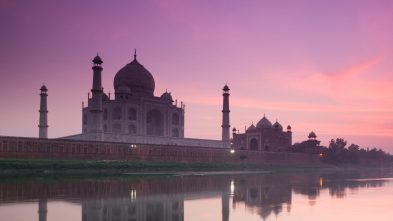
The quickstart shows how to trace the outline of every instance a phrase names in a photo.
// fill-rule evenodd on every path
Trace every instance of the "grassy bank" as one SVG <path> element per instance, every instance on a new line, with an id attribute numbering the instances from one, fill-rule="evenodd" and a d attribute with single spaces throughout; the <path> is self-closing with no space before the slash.
<path id="1" fill-rule="evenodd" d="M 47 174 L 54 173 L 67 173 L 71 174 L 86 173 L 117 173 L 142 172 L 153 172 L 176 171 L 222 171 L 245 170 L 273 170 L 300 169 L 304 168 L 313 169 L 317 169 L 326 166 L 320 165 L 299 165 L 295 167 L 291 166 L 254 165 L 250 165 L 207 163 L 192 163 L 170 162 L 123 161 L 86 160 L 70 160 L 48 159 L 12 159 L 0 158 L 0 170 L 1 174 L 17 174 L 24 173 L 28 174 L 35 173 Z"/>

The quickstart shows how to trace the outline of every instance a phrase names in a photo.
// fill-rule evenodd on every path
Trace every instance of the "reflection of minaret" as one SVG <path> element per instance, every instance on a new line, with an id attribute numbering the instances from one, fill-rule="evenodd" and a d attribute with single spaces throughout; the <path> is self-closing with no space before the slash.
<path id="1" fill-rule="evenodd" d="M 47 200 L 45 199 L 39 199 L 38 203 L 38 207 L 39 221 L 46 221 L 47 219 Z"/>
<path id="2" fill-rule="evenodd" d="M 229 219 L 229 192 L 227 191 L 223 191 L 222 194 L 222 221 L 228 221 Z"/>
<path id="3" fill-rule="evenodd" d="M 92 116 L 91 121 L 91 125 L 90 132 L 97 133 L 99 137 L 96 138 L 99 140 L 103 139 L 101 138 L 103 130 L 102 119 L 102 97 L 103 91 L 102 86 L 101 73 L 103 69 L 101 65 L 103 62 L 99 56 L 97 55 L 93 60 L 93 83 L 91 91 L 92 93 L 92 100 L 91 105 L 92 107 L 90 111 Z"/>
<path id="4" fill-rule="evenodd" d="M 222 137 L 223 147 L 228 148 L 230 147 L 230 127 L 229 112 L 230 114 L 229 105 L 229 88 L 226 84 L 223 89 L 223 101 L 222 120 Z"/>
<path id="5" fill-rule="evenodd" d="M 40 89 L 41 93 L 40 94 L 40 107 L 39 114 L 40 112 L 39 119 L 39 126 L 38 124 L 39 130 L 39 138 L 48 138 L 48 129 L 47 112 L 48 114 L 47 105 L 47 91 L 48 91 L 45 85 L 43 85 Z"/>

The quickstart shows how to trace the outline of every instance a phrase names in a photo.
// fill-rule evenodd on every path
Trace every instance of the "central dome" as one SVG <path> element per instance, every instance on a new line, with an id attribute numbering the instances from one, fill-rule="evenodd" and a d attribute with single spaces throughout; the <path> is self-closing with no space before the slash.
<path id="1" fill-rule="evenodd" d="M 270 121 L 264 116 L 259 122 L 258 122 L 256 127 L 259 128 L 272 128 L 272 125 Z"/>
<path id="2" fill-rule="evenodd" d="M 115 76 L 114 81 L 114 85 L 115 93 L 122 93 L 123 90 L 118 90 L 125 87 L 129 88 L 131 94 L 135 94 L 144 95 L 154 96 L 155 82 L 153 77 L 151 73 L 142 65 L 137 61 L 135 56 L 133 61 L 125 66 L 119 70 Z"/>

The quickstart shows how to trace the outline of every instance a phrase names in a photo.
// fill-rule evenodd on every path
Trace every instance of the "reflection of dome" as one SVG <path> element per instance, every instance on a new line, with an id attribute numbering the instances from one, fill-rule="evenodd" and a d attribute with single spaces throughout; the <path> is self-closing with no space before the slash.
<path id="1" fill-rule="evenodd" d="M 315 133 L 316 132 L 311 131 L 308 136 L 309 139 L 313 139 L 317 138 L 317 137 Z"/>
<path id="2" fill-rule="evenodd" d="M 270 121 L 264 116 L 257 124 L 256 127 L 259 128 L 272 128 L 272 125 Z"/>
<path id="3" fill-rule="evenodd" d="M 172 93 L 165 91 L 167 92 L 164 92 L 161 96 L 162 99 L 168 101 L 172 103 L 173 101 L 171 94 Z"/>
<path id="4" fill-rule="evenodd" d="M 252 125 L 247 128 L 247 130 L 252 130 L 256 128 L 253 123 Z"/>
<path id="5" fill-rule="evenodd" d="M 119 94 L 118 90 L 120 86 L 127 86 L 132 94 L 135 93 L 135 94 L 148 95 L 153 96 L 155 87 L 155 82 L 153 77 L 149 71 L 142 65 L 136 60 L 136 56 L 134 56 L 134 60 L 128 64 L 118 71 L 114 79 L 114 84 L 115 92 Z"/>
<path id="6" fill-rule="evenodd" d="M 277 121 L 273 124 L 273 127 L 276 129 L 282 130 L 283 128 L 281 124 Z"/>

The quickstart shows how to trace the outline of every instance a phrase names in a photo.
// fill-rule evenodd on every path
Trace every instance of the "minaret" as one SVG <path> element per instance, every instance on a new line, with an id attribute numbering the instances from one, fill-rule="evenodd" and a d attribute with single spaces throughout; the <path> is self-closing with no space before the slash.
<path id="1" fill-rule="evenodd" d="M 226 148 L 230 148 L 230 127 L 229 112 L 230 114 L 229 105 L 229 88 L 226 84 L 223 89 L 223 101 L 222 120 L 222 137 L 223 147 Z"/>
<path id="2" fill-rule="evenodd" d="M 47 219 L 47 200 L 45 199 L 39 199 L 38 206 L 39 221 L 46 221 Z"/>
<path id="3" fill-rule="evenodd" d="M 48 97 L 47 91 L 48 91 L 46 86 L 44 84 L 40 89 L 41 93 L 40 94 L 40 105 L 39 114 L 40 112 L 39 119 L 39 126 L 38 124 L 39 130 L 39 138 L 48 138 L 48 121 L 47 116 L 48 112 L 47 107 L 47 95 Z"/>
<path id="4" fill-rule="evenodd" d="M 222 193 L 221 200 L 222 198 L 222 221 L 229 221 L 229 214 L 230 212 L 229 207 L 230 201 L 229 196 L 229 192 L 226 190 L 225 189 Z"/>
<path id="5" fill-rule="evenodd" d="M 91 113 L 91 117 L 90 132 L 96 133 L 100 136 L 102 136 L 103 129 L 102 120 L 102 97 L 103 91 L 102 84 L 101 75 L 103 68 L 102 69 L 101 65 L 103 62 L 97 53 L 97 56 L 92 60 L 93 64 L 93 83 L 91 91 L 92 93 L 90 113 Z M 96 139 L 101 141 L 102 137 L 98 137 Z"/>

